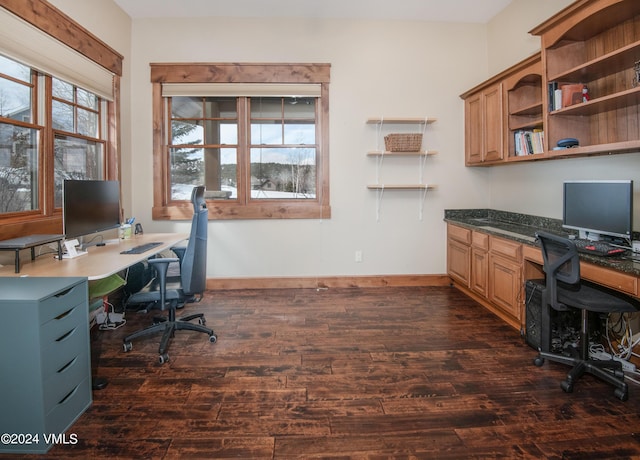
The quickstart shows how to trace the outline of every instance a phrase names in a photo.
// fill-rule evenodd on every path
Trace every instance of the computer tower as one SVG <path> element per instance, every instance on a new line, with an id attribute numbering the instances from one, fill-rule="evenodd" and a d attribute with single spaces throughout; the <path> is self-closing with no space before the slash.
<path id="1" fill-rule="evenodd" d="M 541 347 L 542 300 L 542 290 L 544 287 L 544 280 L 527 280 L 525 283 L 525 328 L 525 340 L 528 345 L 537 350 Z"/>
<path id="2" fill-rule="evenodd" d="M 545 281 L 540 279 L 534 279 L 525 281 L 525 340 L 528 345 L 537 350 L 544 347 L 542 345 L 542 315 L 543 311 L 542 302 L 542 291 L 545 286 Z M 550 326 L 550 342 L 548 346 L 548 350 L 554 352 L 560 352 L 568 345 L 576 345 L 579 343 L 580 319 L 580 311 L 576 309 L 572 309 L 567 311 L 557 311 L 549 307 Z M 597 331 L 597 327 L 592 330 Z"/>

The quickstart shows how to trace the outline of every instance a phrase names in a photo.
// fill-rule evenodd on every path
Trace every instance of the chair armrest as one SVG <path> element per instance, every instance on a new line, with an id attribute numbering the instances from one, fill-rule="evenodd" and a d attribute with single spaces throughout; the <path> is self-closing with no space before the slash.
<path id="1" fill-rule="evenodd" d="M 177 258 L 164 258 L 160 257 L 158 258 L 148 259 L 148 263 L 156 269 L 157 273 L 157 277 L 159 282 L 160 297 L 160 307 L 164 310 L 165 306 L 167 274 L 169 265 L 174 262 L 178 262 L 180 260 Z"/>

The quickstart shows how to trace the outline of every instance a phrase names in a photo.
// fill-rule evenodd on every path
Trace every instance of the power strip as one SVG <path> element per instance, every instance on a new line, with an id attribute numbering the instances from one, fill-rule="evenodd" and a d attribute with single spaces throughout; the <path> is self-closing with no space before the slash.
<path id="1" fill-rule="evenodd" d="M 590 358 L 607 361 L 613 359 L 621 363 L 622 367 L 625 372 L 635 372 L 636 368 L 635 364 L 623 359 L 603 351 L 591 351 L 589 354 Z"/>

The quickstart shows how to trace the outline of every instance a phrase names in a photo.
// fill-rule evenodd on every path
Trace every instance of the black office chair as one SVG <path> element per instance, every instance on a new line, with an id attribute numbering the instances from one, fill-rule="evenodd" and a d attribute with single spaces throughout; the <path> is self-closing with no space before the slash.
<path id="1" fill-rule="evenodd" d="M 561 388 L 568 393 L 572 392 L 574 383 L 585 373 L 591 374 L 615 386 L 614 395 L 623 401 L 628 400 L 628 387 L 625 381 L 621 363 L 615 360 L 589 360 L 589 312 L 601 314 L 633 312 L 637 311 L 634 300 L 615 291 L 581 280 L 579 257 L 575 244 L 569 239 L 545 232 L 539 231 L 536 235 L 541 244 L 544 263 L 543 269 L 546 275 L 546 285 L 542 293 L 543 310 L 541 329 L 541 343 L 539 354 L 534 361 L 535 366 L 542 366 L 545 359 L 573 366 L 566 379 L 561 384 Z M 580 347 L 577 351 L 571 346 L 571 356 L 550 352 L 550 323 L 549 306 L 559 312 L 574 309 L 581 310 Z"/>
<path id="2" fill-rule="evenodd" d="M 168 310 L 168 316 L 154 319 L 154 324 L 127 336 L 123 340 L 124 351 L 130 351 L 133 347 L 131 341 L 136 338 L 153 334 L 163 332 L 159 348 L 159 358 L 160 364 L 168 361 L 167 350 L 170 338 L 174 336 L 176 330 L 191 330 L 205 333 L 209 335 L 209 340 L 213 343 L 217 342 L 217 337 L 212 329 L 205 327 L 206 322 L 202 313 L 193 314 L 176 319 L 176 308 L 188 302 L 199 301 L 206 287 L 207 226 L 208 222 L 208 213 L 204 197 L 205 186 L 198 186 L 193 189 L 191 198 L 194 208 L 194 212 L 190 234 L 186 248 L 174 248 L 178 258 L 155 258 L 147 260 L 156 270 L 156 277 L 140 291 L 131 295 L 127 301 L 127 305 L 134 304 L 156 305 L 162 310 Z M 167 276 L 170 263 L 179 262 L 180 270 L 179 276 L 171 277 Z M 189 322 L 198 318 L 199 324 Z"/>

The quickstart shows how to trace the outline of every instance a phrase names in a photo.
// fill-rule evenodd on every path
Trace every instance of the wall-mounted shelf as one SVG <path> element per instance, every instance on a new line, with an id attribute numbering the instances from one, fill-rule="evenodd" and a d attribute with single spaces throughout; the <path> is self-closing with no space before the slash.
<path id="1" fill-rule="evenodd" d="M 375 190 L 377 194 L 376 214 L 377 220 L 379 220 L 381 203 L 385 190 L 408 191 L 416 190 L 423 192 L 420 197 L 419 217 L 421 221 L 423 216 L 422 211 L 427 192 L 436 188 L 434 184 L 426 184 L 423 178 L 423 173 L 426 160 L 429 157 L 437 154 L 437 151 L 424 149 L 424 142 L 427 125 L 435 122 L 436 118 L 425 117 L 425 118 L 410 117 L 406 118 L 391 118 L 376 117 L 367 119 L 366 123 L 372 125 L 376 125 L 376 135 L 377 149 L 372 151 L 367 152 L 367 156 L 376 158 L 376 184 L 367 185 L 368 190 Z M 400 157 L 418 157 L 420 162 L 418 166 L 419 174 L 419 178 L 418 183 L 395 184 L 388 184 L 381 180 L 381 175 L 383 163 L 385 158 L 398 158 Z M 415 133 L 415 127 L 420 128 L 423 136 L 423 145 L 419 151 L 412 151 L 408 152 L 400 151 L 388 151 L 379 147 L 384 144 L 383 132 L 385 125 L 393 125 L 393 131 L 398 131 L 397 126 L 412 126 Z"/>

